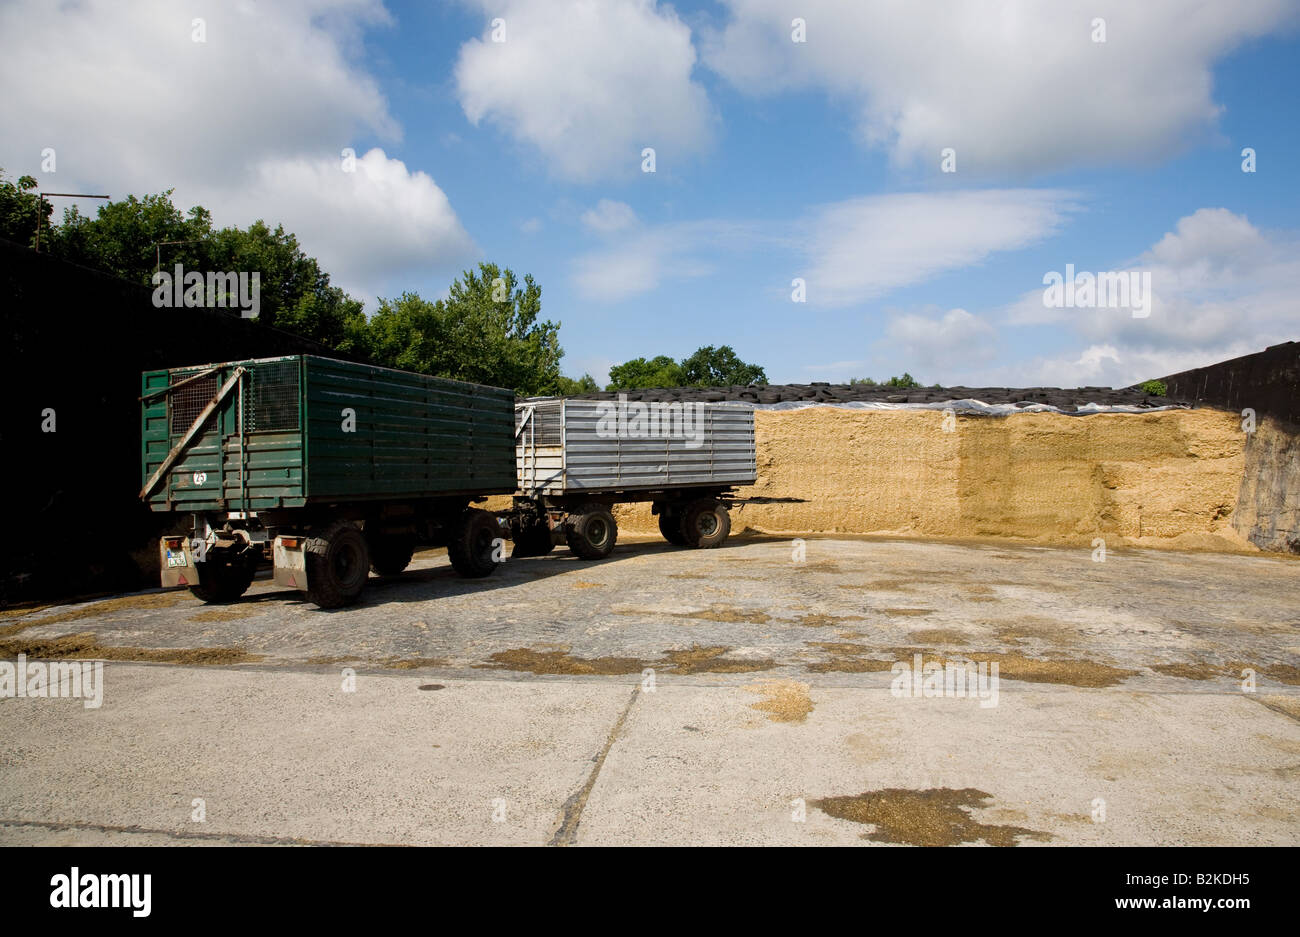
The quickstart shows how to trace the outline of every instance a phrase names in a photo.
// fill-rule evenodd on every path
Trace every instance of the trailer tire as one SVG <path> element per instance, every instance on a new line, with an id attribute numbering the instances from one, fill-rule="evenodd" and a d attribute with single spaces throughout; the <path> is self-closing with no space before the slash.
<path id="1" fill-rule="evenodd" d="M 414 540 L 404 536 L 381 535 L 369 539 L 370 568 L 376 574 L 382 577 L 394 577 L 400 575 L 411 562 L 414 551 Z"/>
<path id="2" fill-rule="evenodd" d="M 498 564 L 494 558 L 497 540 L 502 536 L 495 515 L 480 509 L 466 509 L 457 520 L 447 545 L 448 553 L 451 563 L 459 575 L 466 578 L 480 578 L 491 574 Z"/>
<path id="3" fill-rule="evenodd" d="M 694 548 L 705 549 L 717 547 L 726 540 L 730 532 L 730 517 L 726 507 L 716 500 L 705 498 L 691 503 L 681 515 L 681 533 L 687 546 Z"/>
<path id="4" fill-rule="evenodd" d="M 206 561 L 198 571 L 200 579 L 199 584 L 190 586 L 191 593 L 202 601 L 209 604 L 222 604 L 232 602 L 241 597 L 251 584 L 255 573 L 255 561 L 246 556 L 242 556 L 225 562 Z"/>
<path id="5" fill-rule="evenodd" d="M 686 540 L 682 531 L 682 516 L 675 508 L 664 505 L 659 508 L 658 524 L 661 534 L 668 543 L 678 546 L 686 546 Z"/>
<path id="6" fill-rule="evenodd" d="M 550 553 L 555 546 L 551 530 L 544 522 L 525 527 L 518 531 L 515 536 L 511 557 L 516 558 L 542 556 Z"/>
<path id="7" fill-rule="evenodd" d="M 304 547 L 308 585 L 307 594 L 309 601 L 323 609 L 338 608 L 356 601 L 365 585 L 370 565 L 369 552 L 365 536 L 356 524 L 348 520 L 338 520 L 327 527 L 323 533 L 306 541 Z"/>
<path id="8" fill-rule="evenodd" d="M 617 538 L 617 524 L 613 515 L 607 506 L 599 503 L 590 503 L 584 505 L 567 520 L 565 528 L 566 541 L 571 551 L 582 559 L 591 560 L 603 559 L 612 552 Z"/>

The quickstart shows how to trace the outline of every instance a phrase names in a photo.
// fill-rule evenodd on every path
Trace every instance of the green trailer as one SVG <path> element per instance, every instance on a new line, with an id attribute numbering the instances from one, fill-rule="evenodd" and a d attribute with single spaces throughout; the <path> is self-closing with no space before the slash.
<path id="1" fill-rule="evenodd" d="M 393 576 L 407 566 L 416 543 L 444 544 L 461 575 L 482 576 L 494 570 L 504 535 L 496 516 L 469 506 L 489 495 L 515 492 L 514 396 L 512 391 L 309 355 L 298 355 L 152 371 L 142 374 L 142 498 L 153 511 L 184 513 L 192 516 L 191 537 L 164 537 L 159 551 L 164 585 L 186 585 L 206 601 L 230 601 L 245 592 L 259 564 L 270 559 L 277 583 L 303 590 L 322 608 L 346 604 L 358 597 L 370 570 Z"/>

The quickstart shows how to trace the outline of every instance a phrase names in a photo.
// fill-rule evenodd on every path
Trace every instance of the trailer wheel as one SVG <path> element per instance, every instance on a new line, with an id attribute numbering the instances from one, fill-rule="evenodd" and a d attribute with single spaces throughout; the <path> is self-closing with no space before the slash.
<path id="1" fill-rule="evenodd" d="M 550 553 L 555 546 L 551 530 L 544 522 L 525 527 L 516 532 L 511 557 L 523 557 L 542 556 Z"/>
<path id="2" fill-rule="evenodd" d="M 682 517 L 678 510 L 667 505 L 661 505 L 659 509 L 658 522 L 660 531 L 665 540 L 674 545 L 685 546 L 686 540 L 682 530 Z"/>
<path id="3" fill-rule="evenodd" d="M 242 596 L 251 584 L 255 573 L 255 561 L 246 556 L 242 556 L 231 560 L 221 561 L 213 560 L 203 563 L 199 572 L 200 580 L 199 584 L 190 586 L 191 593 L 202 601 L 209 604 L 220 604 L 232 602 Z"/>
<path id="4" fill-rule="evenodd" d="M 365 585 L 370 564 L 369 552 L 364 534 L 351 520 L 337 520 L 319 536 L 308 539 L 304 545 L 308 584 L 307 595 L 309 600 L 322 609 L 341 607 L 356 601 Z"/>
<path id="5" fill-rule="evenodd" d="M 566 540 L 570 550 L 582 559 L 593 560 L 606 558 L 612 551 L 617 538 L 617 523 L 608 507 L 598 503 L 589 503 L 581 507 L 577 513 L 571 515 L 565 527 Z"/>
<path id="6" fill-rule="evenodd" d="M 487 511 L 476 509 L 467 509 L 456 522 L 447 547 L 450 560 L 454 568 L 464 578 L 480 578 L 491 574 L 497 566 L 494 556 L 496 540 L 502 536 L 495 516 Z"/>
<path id="7" fill-rule="evenodd" d="M 730 519 L 728 510 L 718 501 L 711 499 L 701 499 L 690 504 L 681 516 L 681 532 L 686 544 L 691 547 L 704 549 L 717 547 L 726 540 L 730 532 Z"/>
<path id="8" fill-rule="evenodd" d="M 369 539 L 370 567 L 377 575 L 387 577 L 397 576 L 403 572 L 412 560 L 414 549 L 414 542 L 410 537 L 381 535 Z"/>

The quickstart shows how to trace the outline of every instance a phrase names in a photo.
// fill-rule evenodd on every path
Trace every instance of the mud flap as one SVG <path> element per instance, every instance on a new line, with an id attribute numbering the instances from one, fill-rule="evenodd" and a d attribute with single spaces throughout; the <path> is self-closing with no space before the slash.
<path id="1" fill-rule="evenodd" d="M 167 588 L 198 585 L 200 581 L 199 568 L 195 561 L 192 541 L 187 537 L 165 537 L 160 540 L 160 555 L 161 587 Z"/>
<path id="2" fill-rule="evenodd" d="M 306 591 L 308 587 L 305 554 L 303 548 L 305 542 L 304 538 L 277 536 L 273 543 L 274 580 L 277 585 Z"/>

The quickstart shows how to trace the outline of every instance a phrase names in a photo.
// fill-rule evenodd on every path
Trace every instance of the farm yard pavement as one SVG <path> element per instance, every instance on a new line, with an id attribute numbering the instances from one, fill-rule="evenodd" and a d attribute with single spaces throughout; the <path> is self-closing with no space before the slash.
<path id="1" fill-rule="evenodd" d="M 0 697 L 0 844 L 408 843 L 413 844 L 1300 844 L 1300 561 L 1282 557 L 1129 551 L 1093 563 L 1091 550 L 996 543 L 807 538 L 801 562 L 791 540 L 735 539 L 717 551 L 684 551 L 647 538 L 625 538 L 608 560 L 588 564 L 559 547 L 551 556 L 510 561 L 483 581 L 456 578 L 442 551 L 422 552 L 402 578 L 372 581 L 358 606 L 325 613 L 263 579 L 232 606 L 203 606 L 184 592 L 150 592 L 82 604 L 0 612 L 0 659 L 104 660 L 102 707 L 71 699 Z M 924 664 L 967 663 L 999 678 L 934 697 Z M 890 668 L 923 664 L 915 683 Z"/>

